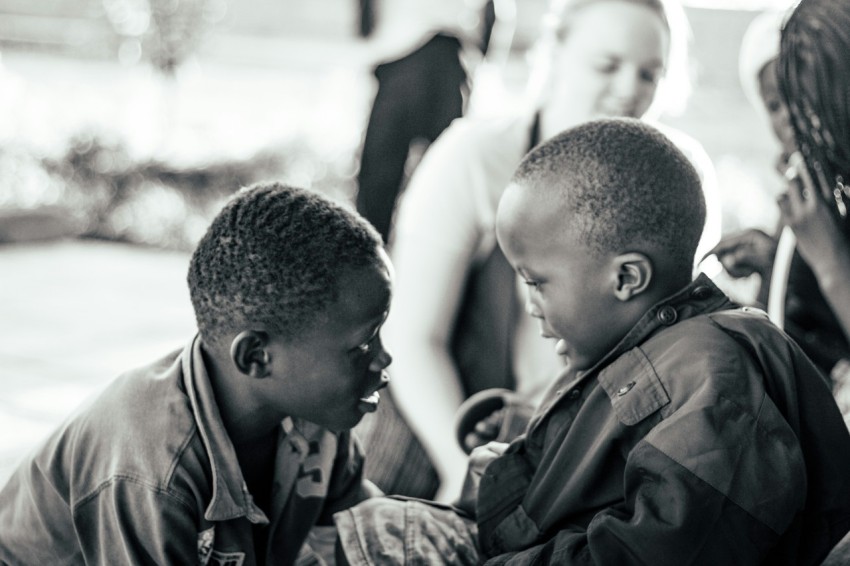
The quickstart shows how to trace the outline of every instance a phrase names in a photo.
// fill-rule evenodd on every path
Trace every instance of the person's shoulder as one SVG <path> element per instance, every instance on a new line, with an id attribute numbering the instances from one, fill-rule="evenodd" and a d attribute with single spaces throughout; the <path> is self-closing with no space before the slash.
<path id="1" fill-rule="evenodd" d="M 527 115 L 511 113 L 494 116 L 468 116 L 456 119 L 441 135 L 438 141 L 443 143 L 456 145 L 470 151 L 484 155 L 495 153 L 514 152 L 526 143 L 530 132 L 531 120 Z"/>
<path id="2" fill-rule="evenodd" d="M 641 348 L 655 350 L 654 343 L 662 344 L 661 349 L 666 348 L 668 343 L 673 342 L 682 346 L 688 347 L 691 353 L 705 350 L 710 351 L 717 348 L 730 349 L 738 349 L 741 345 L 734 332 L 732 327 L 739 326 L 749 332 L 771 332 L 771 324 L 766 314 L 761 310 L 750 307 L 739 307 L 735 308 L 725 308 L 696 315 L 680 321 L 671 328 L 672 332 L 666 332 L 653 336 Z M 668 354 L 675 354 L 676 352 L 664 352 Z"/>
<path id="3" fill-rule="evenodd" d="M 737 307 L 708 312 L 679 322 L 670 328 L 655 335 L 639 346 L 640 353 L 667 396 L 667 403 L 661 412 L 665 418 L 687 406 L 691 410 L 708 410 L 722 402 L 733 402 L 742 416 L 746 414 L 759 422 L 759 426 L 774 431 L 787 426 L 779 414 L 769 416 L 764 410 L 763 401 L 767 396 L 780 395 L 773 402 L 781 406 L 795 406 L 800 401 L 795 392 L 802 388 L 823 399 L 829 395 L 822 376 L 792 339 L 772 323 L 763 311 L 750 307 Z"/>
<path id="4" fill-rule="evenodd" d="M 434 221 L 438 219 L 446 230 L 440 230 L 453 247 L 458 246 L 467 249 L 471 241 L 491 226 L 501 192 L 520 160 L 528 142 L 530 122 L 522 116 L 510 115 L 496 118 L 470 117 L 456 119 L 427 150 L 400 198 L 396 223 L 396 235 L 418 233 L 433 239 Z"/>
<path id="5" fill-rule="evenodd" d="M 191 501 L 205 489 L 201 486 L 208 474 L 195 472 L 196 480 L 190 488 L 183 481 L 175 490 L 174 477 L 180 474 L 178 461 L 192 451 L 192 439 L 198 437 L 192 414 L 180 398 L 185 396 L 179 386 L 179 355 L 171 354 L 153 363 L 121 375 L 78 408 L 58 427 L 17 471 L 38 494 L 35 500 L 44 501 L 58 497 L 77 509 L 98 497 L 105 489 L 119 485 L 134 487 L 122 491 L 132 501 L 133 493 L 147 492 L 176 497 L 184 505 L 192 505 Z"/>
<path id="6" fill-rule="evenodd" d="M 760 341 L 767 343 L 774 343 L 788 339 L 770 320 L 766 312 L 758 308 L 746 306 L 735 306 L 731 308 L 725 308 L 702 314 L 689 319 L 676 326 L 678 332 L 673 333 L 674 339 L 696 351 L 710 353 L 719 349 L 729 352 L 734 351 L 749 352 L 751 344 Z"/>
<path id="7" fill-rule="evenodd" d="M 783 340 L 783 336 L 759 310 L 738 308 L 722 310 L 703 314 L 681 321 L 665 331 L 659 333 L 640 345 L 640 350 L 670 396 L 671 402 L 667 412 L 701 397 L 701 403 L 711 404 L 719 396 L 746 399 L 754 391 L 763 387 L 762 370 L 752 352 L 752 344 L 774 345 Z"/>
<path id="8" fill-rule="evenodd" d="M 188 400 L 183 393 L 180 377 L 182 375 L 181 360 L 182 348 L 159 358 L 152 362 L 129 370 L 123 373 L 105 387 L 101 395 L 94 399 L 88 413 L 101 415 L 105 418 L 115 419 L 117 423 L 132 422 L 139 418 L 148 420 L 152 411 L 158 411 L 163 408 L 163 403 L 175 397 Z M 110 414 L 111 408 L 120 406 L 124 409 L 121 414 Z"/>
<path id="9" fill-rule="evenodd" d="M 149 364 L 129 371 L 119 376 L 77 413 L 67 424 L 67 433 L 76 437 L 75 446 L 86 454 L 75 454 L 92 479 L 98 478 L 102 480 L 116 473 L 136 477 L 145 477 L 147 481 L 166 484 L 180 450 L 185 450 L 189 437 L 195 435 L 196 427 L 189 399 L 183 388 L 180 351 L 175 351 Z"/>
<path id="10" fill-rule="evenodd" d="M 787 527 L 787 519 L 797 512 L 805 498 L 806 466 L 800 440 L 783 413 L 784 403 L 771 400 L 765 386 L 770 377 L 749 349 L 750 335 L 768 340 L 770 350 L 781 336 L 770 329 L 771 323 L 759 314 L 734 309 L 697 316 L 674 325 L 640 347 L 647 355 L 651 371 L 661 386 L 653 390 L 667 401 L 659 412 L 661 417 L 643 439 L 648 447 L 675 463 L 676 468 L 710 486 L 716 494 L 735 502 L 748 516 L 779 533 Z M 727 317 L 740 322 L 738 326 L 747 332 L 738 336 L 736 325 L 727 323 Z M 793 368 L 783 369 L 788 379 L 793 379 Z M 771 470 L 766 477 L 758 470 Z"/>

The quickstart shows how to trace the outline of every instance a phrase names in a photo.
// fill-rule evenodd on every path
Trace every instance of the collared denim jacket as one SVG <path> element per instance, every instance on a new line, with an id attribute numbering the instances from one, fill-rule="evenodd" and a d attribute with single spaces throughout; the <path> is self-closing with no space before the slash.
<path id="1" fill-rule="evenodd" d="M 253 503 L 218 410 L 196 337 L 190 345 L 147 367 L 128 372 L 109 385 L 98 397 L 67 420 L 37 451 L 18 468 L 0 494 L 0 564 L 28 565 L 97 564 L 221 564 L 247 566 L 257 564 L 252 525 L 269 524 L 266 563 L 293 564 L 311 527 L 318 522 L 330 522 L 333 513 L 362 499 L 362 453 L 349 433 L 335 434 L 307 421 L 283 420 L 279 433 L 270 517 Z"/>
<path id="2" fill-rule="evenodd" d="M 817 565 L 850 527 L 850 437 L 823 377 L 796 344 L 769 322 L 763 313 L 737 308 L 703 275 L 689 287 L 654 306 L 600 363 L 583 373 L 565 372 L 547 393 L 524 436 L 512 443 L 505 454 L 488 465 L 480 484 L 477 511 L 480 549 L 488 564 L 648 564 L 659 565 L 726 564 Z"/>

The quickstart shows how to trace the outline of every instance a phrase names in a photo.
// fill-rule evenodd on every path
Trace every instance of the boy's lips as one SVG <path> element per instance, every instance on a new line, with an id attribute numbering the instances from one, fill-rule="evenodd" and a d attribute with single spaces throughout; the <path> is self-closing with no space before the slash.
<path id="1" fill-rule="evenodd" d="M 379 391 L 388 385 L 389 379 L 385 371 L 381 372 L 381 381 L 377 388 L 376 388 L 369 394 L 359 399 L 358 406 L 361 412 L 366 413 L 376 412 L 381 397 Z"/>
<path id="2" fill-rule="evenodd" d="M 371 413 L 376 411 L 378 407 L 380 400 L 380 393 L 377 391 L 375 391 L 368 396 L 359 399 L 358 408 L 363 413 Z"/>
<path id="3" fill-rule="evenodd" d="M 541 324 L 540 331 L 540 336 L 546 339 L 556 339 L 555 349 L 556 353 L 561 356 L 566 356 L 568 352 L 568 346 L 567 342 L 563 339 L 559 338 L 556 334 L 545 326 Z"/>

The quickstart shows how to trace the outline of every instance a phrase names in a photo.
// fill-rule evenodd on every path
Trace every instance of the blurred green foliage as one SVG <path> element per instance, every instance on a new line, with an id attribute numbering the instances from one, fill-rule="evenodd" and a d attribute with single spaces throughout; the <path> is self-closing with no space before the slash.
<path id="1" fill-rule="evenodd" d="M 133 161 L 122 144 L 91 135 L 79 135 L 70 141 L 66 150 L 59 157 L 39 157 L 9 146 L 0 148 L 0 241 L 34 240 L 59 236 L 89 237 L 147 245 L 168 249 L 191 250 L 226 199 L 240 188 L 262 180 L 286 180 L 288 170 L 302 168 L 305 160 L 317 159 L 296 148 L 273 148 L 244 160 L 220 160 L 209 164 L 179 165 L 151 159 L 139 162 Z M 334 193 L 353 181 L 334 174 L 332 170 L 325 170 L 325 176 L 312 188 Z"/>

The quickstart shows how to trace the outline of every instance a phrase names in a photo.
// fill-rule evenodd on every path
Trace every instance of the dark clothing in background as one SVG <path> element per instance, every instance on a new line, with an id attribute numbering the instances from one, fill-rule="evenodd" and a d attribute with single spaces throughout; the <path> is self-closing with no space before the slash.
<path id="1" fill-rule="evenodd" d="M 832 369 L 841 358 L 850 358 L 850 347 L 844 335 L 842 328 L 822 294 L 818 283 L 812 271 L 796 251 L 791 266 L 785 303 L 785 331 L 795 339 L 806 353 L 825 374 L 829 375 Z"/>
<path id="2" fill-rule="evenodd" d="M 438 33 L 423 45 L 400 59 L 378 65 L 375 70 L 378 88 L 369 119 L 364 141 L 358 178 L 357 210 L 377 228 L 386 243 L 388 239 L 395 204 L 403 183 L 410 145 L 416 138 L 432 143 L 452 121 L 463 114 L 464 100 L 468 90 L 467 76 L 461 61 L 461 41 L 454 36 Z"/>

